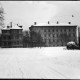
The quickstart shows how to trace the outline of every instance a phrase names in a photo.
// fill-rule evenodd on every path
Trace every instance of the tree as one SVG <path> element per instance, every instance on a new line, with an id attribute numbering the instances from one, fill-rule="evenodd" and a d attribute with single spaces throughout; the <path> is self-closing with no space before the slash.
<path id="1" fill-rule="evenodd" d="M 41 33 L 39 33 L 32 31 L 30 32 L 31 42 L 31 46 L 34 47 L 40 47 L 44 45 L 44 43 L 40 34 Z"/>
<path id="2" fill-rule="evenodd" d="M 0 2 L 1 7 L 0 8 L 0 26 L 3 27 L 4 27 L 4 9 L 1 4 Z"/>
<path id="3" fill-rule="evenodd" d="M 26 47 L 30 47 L 31 42 L 29 34 L 29 31 L 23 31 L 23 46 Z"/>

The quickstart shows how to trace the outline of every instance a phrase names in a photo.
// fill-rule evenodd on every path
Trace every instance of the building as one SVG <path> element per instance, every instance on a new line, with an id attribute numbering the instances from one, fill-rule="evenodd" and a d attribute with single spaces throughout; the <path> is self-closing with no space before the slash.
<path id="1" fill-rule="evenodd" d="M 80 46 L 80 25 L 78 28 L 78 38 L 79 48 Z"/>
<path id="2" fill-rule="evenodd" d="M 17 25 L 11 26 L 13 25 L 9 26 L 8 26 L 2 29 L 2 33 L 1 37 L 2 41 L 1 47 L 6 48 L 12 48 L 19 47 L 23 47 L 22 38 L 23 40 L 22 33 L 23 28 L 22 30 L 21 25 L 20 27 Z"/>
<path id="3" fill-rule="evenodd" d="M 48 23 L 49 24 L 37 24 L 35 21 L 34 26 L 33 24 L 30 28 L 29 27 L 30 31 L 34 31 L 40 34 L 42 38 L 43 42 L 44 42 L 46 47 L 59 46 L 64 46 L 68 43 L 66 42 L 73 41 L 77 42 L 77 25 L 72 25 L 70 21 L 68 24 L 60 24 L 58 21 L 57 24 L 50 24 L 49 20 Z"/>

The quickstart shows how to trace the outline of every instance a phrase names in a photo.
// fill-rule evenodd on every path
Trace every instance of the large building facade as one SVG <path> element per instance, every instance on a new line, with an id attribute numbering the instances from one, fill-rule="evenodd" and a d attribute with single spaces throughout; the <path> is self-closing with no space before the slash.
<path id="1" fill-rule="evenodd" d="M 37 24 L 33 25 L 29 28 L 31 32 L 32 31 L 39 33 L 40 33 L 41 36 L 43 41 L 44 42 L 46 47 L 59 46 L 64 46 L 68 43 L 66 42 L 73 41 L 77 42 L 77 25 L 65 24 L 51 24 L 47 23 L 49 24 Z"/>
<path id="2" fill-rule="evenodd" d="M 2 42 L 1 47 L 6 48 L 12 48 L 19 47 L 23 47 L 22 38 L 22 31 L 23 29 L 17 25 L 15 26 L 7 26 L 7 27 L 2 29 L 2 35 L 1 36 L 2 40 L 1 38 Z"/>

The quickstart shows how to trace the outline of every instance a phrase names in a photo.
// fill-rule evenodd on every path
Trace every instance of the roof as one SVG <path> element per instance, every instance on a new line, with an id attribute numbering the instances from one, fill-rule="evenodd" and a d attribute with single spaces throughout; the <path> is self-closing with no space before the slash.
<path id="1" fill-rule="evenodd" d="M 52 23 L 48 24 L 44 23 L 40 23 L 32 26 L 78 26 L 76 25 L 63 23 L 55 24 Z"/>
<path id="2" fill-rule="evenodd" d="M 2 30 L 10 30 L 10 28 L 4 27 L 6 28 L 2 28 Z"/>
<path id="3" fill-rule="evenodd" d="M 9 28 L 5 27 L 6 28 L 2 28 L 2 30 L 6 30 L 15 29 L 22 29 L 22 28 L 16 25 L 15 25 L 11 27 L 9 25 Z"/>
<path id="4" fill-rule="evenodd" d="M 12 26 L 13 27 L 9 29 L 22 29 L 22 28 L 16 25 Z"/>

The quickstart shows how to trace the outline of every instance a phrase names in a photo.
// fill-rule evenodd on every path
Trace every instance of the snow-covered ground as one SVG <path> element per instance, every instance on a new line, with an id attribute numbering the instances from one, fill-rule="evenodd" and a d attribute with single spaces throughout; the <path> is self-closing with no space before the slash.
<path id="1" fill-rule="evenodd" d="M 0 48 L 0 78 L 28 78 L 33 79 L 33 78 L 37 79 L 35 78 L 42 79 L 80 79 L 80 51 L 78 50 L 67 50 L 62 47 L 50 47 L 52 48 L 47 47 L 49 48 Z"/>

